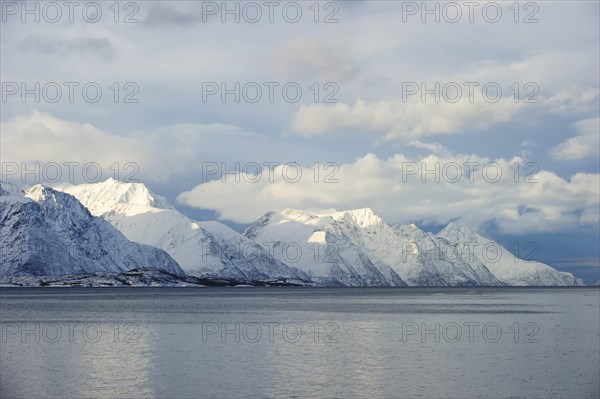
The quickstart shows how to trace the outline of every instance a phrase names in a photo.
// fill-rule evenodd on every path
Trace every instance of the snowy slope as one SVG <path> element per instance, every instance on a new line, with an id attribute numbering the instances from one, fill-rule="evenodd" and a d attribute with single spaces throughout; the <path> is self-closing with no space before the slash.
<path id="1" fill-rule="evenodd" d="M 517 258 L 509 251 L 494 241 L 488 239 L 476 233 L 468 227 L 451 223 L 436 235 L 458 245 L 465 261 L 473 265 L 482 263 L 500 280 L 507 285 L 518 286 L 566 286 L 581 285 L 581 282 L 570 273 L 560 272 L 545 264 L 535 261 L 527 261 Z"/>
<path id="2" fill-rule="evenodd" d="M 400 226 L 393 228 L 388 225 L 369 208 L 358 209 L 334 213 L 331 216 L 341 227 L 345 233 L 361 246 L 375 264 L 381 269 L 388 267 L 410 285 L 417 286 L 449 286 L 501 285 L 485 267 L 474 270 L 457 256 L 453 256 L 454 247 L 443 242 L 432 234 L 424 232 L 414 225 Z"/>
<path id="3" fill-rule="evenodd" d="M 401 278 L 389 268 L 380 269 L 354 240 L 346 234 L 343 227 L 333 218 L 332 214 L 313 214 L 302 211 L 290 209 L 268 212 L 248 228 L 244 234 L 271 252 L 276 258 L 301 269 L 313 279 L 321 284 L 355 286 L 372 286 L 405 285 Z"/>
<path id="4" fill-rule="evenodd" d="M 462 257 L 458 246 L 432 234 L 423 231 L 413 224 L 409 225 L 399 225 L 394 227 L 395 232 L 402 240 L 402 249 L 401 253 L 404 261 L 397 260 L 398 264 L 405 268 L 407 274 L 406 279 L 416 285 L 485 286 L 497 286 L 503 284 L 481 263 L 476 262 L 468 263 Z M 437 281 L 438 277 L 442 281 Z"/>
<path id="5" fill-rule="evenodd" d="M 166 251 L 176 260 L 186 273 L 197 276 L 208 276 L 259 280 L 279 278 L 298 280 L 307 280 L 307 276 L 300 271 L 290 267 L 275 259 L 260 246 L 219 222 L 195 222 L 179 212 L 163 198 L 150 192 L 146 186 L 140 183 L 123 183 L 113 179 L 101 183 L 62 187 L 58 188 L 75 196 L 95 215 L 103 217 L 132 241 L 155 246 Z"/>
<path id="6" fill-rule="evenodd" d="M 447 285 L 435 268 L 427 269 L 426 265 L 419 261 L 419 257 L 413 255 L 413 246 L 399 235 L 379 217 L 373 213 L 370 208 L 360 209 L 333 213 L 332 216 L 348 236 L 358 245 L 363 248 L 368 255 L 380 268 L 388 267 L 398 275 L 409 285 Z"/>
<path id="7" fill-rule="evenodd" d="M 389 269 L 409 285 L 446 285 L 442 278 L 433 270 L 427 272 L 418 261 L 417 257 L 404 255 L 407 249 L 413 248 L 402 241 L 395 231 L 369 209 L 360 209 L 333 213 L 332 217 L 349 237 L 364 250 L 376 265 L 382 270 Z"/>
<path id="8" fill-rule="evenodd" d="M 92 216 L 88 210 L 72 196 L 37 184 L 27 191 L 25 195 L 2 188 L 0 199 L 0 277 L 24 275 L 47 276 L 55 276 L 68 274 L 106 272 L 121 272 L 137 268 L 160 268 L 172 273 L 179 274 L 183 273 L 175 261 L 164 251 L 149 246 L 132 243 L 105 220 Z"/>
<path id="9" fill-rule="evenodd" d="M 17 188 L 14 184 L 7 182 L 0 182 L 0 196 L 10 196 L 8 195 L 16 196 L 23 196 L 24 194 L 22 191 Z"/>
<path id="10" fill-rule="evenodd" d="M 509 251 L 464 227 L 451 224 L 437 235 L 424 232 L 414 225 L 389 226 L 368 208 L 345 211 L 328 211 L 310 212 L 288 209 L 269 212 L 249 227 L 243 235 L 218 222 L 196 222 L 181 214 L 163 198 L 150 192 L 145 185 L 137 183 L 123 183 L 110 179 L 102 183 L 59 188 L 78 198 L 94 215 L 103 217 L 132 241 L 152 245 L 165 250 L 179 263 L 186 273 L 197 276 L 252 280 L 285 279 L 293 281 L 307 281 L 311 279 L 326 285 L 371 286 L 486 286 L 509 285 L 572 285 L 579 284 L 571 274 L 559 272 L 545 264 L 515 259 Z M 498 260 L 493 261 L 481 254 L 487 245 L 498 249 Z M 474 246 L 479 253 L 467 250 Z"/>
<path id="11" fill-rule="evenodd" d="M 369 208 L 337 212 L 307 212 L 288 209 L 268 213 L 246 230 L 245 235 L 267 248 L 276 248 L 273 255 L 300 268 L 319 281 L 326 283 L 330 280 L 345 285 L 400 285 L 423 286 L 493 286 L 502 284 L 482 263 L 466 263 L 457 251 L 457 246 L 432 234 L 423 232 L 414 225 L 390 227 Z M 290 259 L 297 253 L 296 246 L 301 249 L 301 257 L 297 260 Z M 318 246 L 321 257 L 315 257 Z M 331 255 L 325 256 L 325 251 Z"/>

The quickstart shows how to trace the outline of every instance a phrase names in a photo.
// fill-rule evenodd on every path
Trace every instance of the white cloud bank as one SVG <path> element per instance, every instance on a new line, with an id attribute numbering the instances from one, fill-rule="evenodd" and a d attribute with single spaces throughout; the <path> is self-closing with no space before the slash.
<path id="1" fill-rule="evenodd" d="M 519 234 L 534 232 L 566 231 L 583 227 L 595 227 L 600 221 L 600 174 L 578 173 L 565 180 L 552 172 L 540 170 L 520 158 L 491 160 L 473 155 L 433 156 L 412 160 L 398 154 L 388 159 L 381 159 L 371 153 L 341 166 L 334 176 L 339 182 L 325 183 L 322 167 L 316 183 L 314 169 L 302 168 L 302 178 L 297 182 L 291 183 L 297 173 L 285 172 L 283 166 L 275 168 L 270 179 L 269 171 L 264 169 L 261 176 L 240 174 L 201 184 L 179 195 L 179 201 L 190 206 L 215 210 L 225 219 L 243 223 L 252 222 L 269 210 L 285 208 L 305 209 L 311 207 L 346 209 L 370 206 L 388 222 L 406 222 L 445 223 L 457 219 L 469 225 L 476 226 L 495 220 L 504 232 Z M 470 165 L 479 165 L 469 174 Z M 516 173 L 514 163 L 520 163 Z M 503 174 L 496 178 L 498 169 Z M 463 175 L 457 174 L 459 166 Z M 436 171 L 428 174 L 424 171 Z"/>
<path id="2" fill-rule="evenodd" d="M 553 158 L 560 160 L 577 160 L 600 155 L 600 118 L 593 118 L 576 122 L 574 126 L 578 134 L 568 139 L 551 149 L 550 153 Z"/>
<path id="3" fill-rule="evenodd" d="M 507 62 L 482 61 L 471 64 L 459 73 L 442 73 L 411 80 L 402 75 L 389 77 L 385 90 L 378 100 L 368 101 L 358 97 L 353 103 L 348 101 L 331 104 L 303 104 L 292 117 L 291 127 L 297 134 L 307 137 L 343 132 L 357 131 L 381 136 L 385 140 L 413 141 L 426 136 L 442 134 L 458 134 L 475 131 L 482 132 L 500 123 L 518 124 L 517 118 L 520 114 L 527 115 L 527 122 L 544 119 L 553 114 L 580 115 L 592 112 L 597 109 L 600 93 L 597 87 L 598 81 L 595 77 L 581 78 L 588 75 L 580 66 L 572 67 L 572 58 L 585 60 L 584 64 L 594 64 L 589 55 L 576 52 L 529 52 L 519 59 Z"/>
<path id="4" fill-rule="evenodd" d="M 112 177 L 123 179 L 128 177 L 150 181 L 159 181 L 170 178 L 172 174 L 187 171 L 193 172 L 199 169 L 199 160 L 213 149 L 234 136 L 241 141 L 256 140 L 253 135 L 235 126 L 220 124 L 180 124 L 158 128 L 142 132 L 131 132 L 127 135 L 120 135 L 97 127 L 91 124 L 61 119 L 46 113 L 35 111 L 29 114 L 15 117 L 0 124 L 2 148 L 2 178 L 11 177 L 29 183 L 44 183 L 53 182 L 57 168 L 50 163 L 60 165 L 59 172 L 63 174 L 58 181 L 75 183 L 100 181 Z M 38 163 L 37 173 L 27 174 L 27 171 L 34 171 Z M 74 164 L 70 170 L 67 164 Z M 90 169 L 83 170 L 88 164 Z M 102 173 L 97 177 L 97 171 Z"/>

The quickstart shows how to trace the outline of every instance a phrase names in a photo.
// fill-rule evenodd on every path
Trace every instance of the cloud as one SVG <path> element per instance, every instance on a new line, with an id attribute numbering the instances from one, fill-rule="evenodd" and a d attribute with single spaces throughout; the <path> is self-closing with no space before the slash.
<path id="1" fill-rule="evenodd" d="M 524 139 L 519 145 L 519 156 L 524 159 L 530 159 L 532 154 L 532 150 L 538 145 L 535 142 L 529 139 Z"/>
<path id="2" fill-rule="evenodd" d="M 147 131 L 132 132 L 128 135 L 121 135 L 101 129 L 91 124 L 60 119 L 49 114 L 35 111 L 28 115 L 15 117 L 0 125 L 2 133 L 2 164 L 17 163 L 19 170 L 17 177 L 22 176 L 23 162 L 28 170 L 33 170 L 34 163 L 40 163 L 40 167 L 53 162 L 63 165 L 68 162 L 74 162 L 80 165 L 95 163 L 100 167 L 103 174 L 98 180 L 115 176 L 114 166 L 117 162 L 122 167 L 127 163 L 134 163 L 138 170 L 135 177 L 147 181 L 157 181 L 168 179 L 172 174 L 184 172 L 192 173 L 200 169 L 201 158 L 225 141 L 237 139 L 256 141 L 261 138 L 235 126 L 220 124 L 180 124 L 157 128 Z M 72 182 L 81 182 L 83 177 L 80 172 Z M 39 178 L 37 182 L 45 183 L 43 174 L 38 174 Z M 72 178 L 65 174 L 60 181 Z"/>
<path id="3" fill-rule="evenodd" d="M 142 22 L 144 26 L 149 28 L 154 27 L 175 27 L 189 25 L 200 21 L 200 15 L 192 15 L 194 10 L 186 10 L 186 12 L 180 11 L 173 6 L 175 5 L 170 3 L 168 7 L 160 5 L 155 5 L 151 6 Z"/>
<path id="4" fill-rule="evenodd" d="M 146 2 L 134 16 L 140 24 L 114 23 L 110 3 L 103 4 L 103 21 L 93 24 L 82 21 L 78 12 L 74 23 L 21 23 L 19 15 L 12 16 L 2 29 L 2 82 L 100 82 L 105 92 L 102 102 L 91 104 L 80 99 L 73 103 L 22 102 L 17 94 L 2 107 L 2 162 L 100 161 L 103 165 L 133 161 L 140 165 L 139 179 L 151 182 L 159 180 L 171 193 L 190 192 L 186 201 L 220 211 L 225 218 L 249 221 L 270 208 L 315 206 L 344 208 L 372 206 L 390 221 L 446 221 L 451 217 L 468 221 L 499 220 L 504 229 L 552 231 L 595 225 L 598 209 L 586 202 L 597 197 L 597 170 L 592 162 L 576 164 L 592 174 L 575 174 L 571 164 L 551 162 L 558 169 L 539 172 L 543 182 L 532 185 L 482 182 L 425 184 L 411 180 L 403 184 L 398 161 L 422 161 L 413 154 L 433 153 L 439 160 L 503 158 L 505 163 L 518 153 L 521 164 L 534 155 L 541 165 L 552 155 L 562 159 L 599 157 L 590 150 L 598 147 L 593 135 L 568 129 L 572 121 L 598 118 L 598 3 L 546 2 L 538 24 L 516 24 L 506 2 L 503 20 L 497 24 L 485 23 L 478 12 L 476 23 L 422 23 L 419 15 L 402 24 L 402 2 L 354 2 L 340 4 L 339 24 L 316 24 L 306 2 L 303 21 L 293 25 L 282 20 L 280 5 L 271 24 L 264 13 L 261 23 L 222 23 L 218 14 L 203 24 L 198 3 L 178 1 L 166 8 Z M 202 161 L 228 162 L 257 160 L 304 162 L 329 160 L 341 163 L 336 184 L 295 183 L 243 184 L 204 183 L 198 186 Z M 283 101 L 250 103 L 202 102 L 202 82 L 270 82 L 301 81 L 304 94 L 301 102 L 292 104 Z M 501 102 L 421 103 L 418 95 L 402 102 L 402 81 L 428 82 L 500 82 L 505 94 Z M 339 104 L 314 104 L 310 87 L 316 80 L 322 83 L 339 80 Z M 114 82 L 137 82 L 140 104 L 113 103 L 110 88 Z M 538 83 L 540 104 L 515 104 L 509 87 L 519 81 L 521 98 L 531 92 L 522 86 L 528 82 Z M 551 153 L 546 146 L 566 141 Z M 315 171 L 305 168 L 302 176 L 310 178 Z M 121 8 L 121 21 L 132 10 Z M 374 147 L 373 141 L 395 141 Z M 378 155 L 364 155 L 369 147 Z M 473 46 L 473 36 L 483 45 Z M 321 170 L 321 179 L 331 171 Z"/>
<path id="5" fill-rule="evenodd" d="M 415 140 L 417 141 L 412 141 L 407 143 L 407 145 L 412 147 L 426 150 L 433 154 L 435 154 L 444 157 L 449 157 L 451 153 L 449 149 L 442 145 L 438 143 L 426 143 L 421 141 Z"/>
<path id="6" fill-rule="evenodd" d="M 79 56 L 83 53 L 87 53 L 91 55 L 99 57 L 106 61 L 112 60 L 115 54 L 115 50 L 110 40 L 103 38 L 87 38 L 61 39 L 36 35 L 30 35 L 20 42 L 20 49 L 50 55 L 56 55 L 60 56 L 71 55 L 75 55 Z"/>
<path id="7" fill-rule="evenodd" d="M 509 99 L 501 99 L 498 103 L 481 102 L 471 104 L 467 98 L 456 103 L 442 102 L 438 103 L 432 102 L 423 103 L 418 99 L 412 99 L 406 102 L 398 101 L 380 101 L 372 103 L 359 99 L 352 106 L 342 103 L 331 106 L 327 106 L 319 104 L 303 105 L 295 115 L 292 125 L 295 131 L 307 137 L 344 130 L 383 133 L 384 140 L 398 139 L 404 141 L 413 140 L 433 134 L 454 134 L 467 131 L 484 130 L 493 125 L 502 122 L 508 122 L 522 106 Z"/>
<path id="8" fill-rule="evenodd" d="M 562 89 L 545 100 L 552 112 L 569 114 L 575 112 L 580 113 L 594 111 L 598 109 L 598 100 L 600 97 L 600 90 L 596 88 L 583 88 L 576 86 L 571 86 Z"/>
<path id="9" fill-rule="evenodd" d="M 589 157 L 596 157 L 600 156 L 600 118 L 593 118 L 576 122 L 573 126 L 578 133 L 578 135 L 570 138 L 554 147 L 550 151 L 551 155 L 554 159 L 561 160 L 577 160 Z"/>
<path id="10" fill-rule="evenodd" d="M 319 80 L 323 82 L 341 82 L 354 78 L 359 70 L 345 40 L 336 40 L 329 37 L 325 42 L 322 37 L 316 38 L 301 37 L 292 39 L 276 46 L 268 54 L 268 60 L 279 75 L 286 78 Z"/>
<path id="11" fill-rule="evenodd" d="M 153 159 L 157 159 L 162 150 L 151 141 L 140 137 L 129 137 L 113 135 L 90 124 L 62 120 L 45 113 L 35 112 L 27 116 L 16 117 L 1 125 L 3 154 L 2 158 L 4 164 L 11 162 L 17 163 L 22 170 L 21 163 L 32 165 L 36 162 L 43 164 L 54 162 L 61 164 L 68 162 L 76 162 L 82 165 L 94 162 L 100 166 L 106 178 L 110 177 L 110 167 L 116 162 L 124 163 L 132 162 L 145 168 L 151 166 Z M 30 166 L 26 169 L 32 170 Z"/>
<path id="12" fill-rule="evenodd" d="M 572 230 L 582 227 L 596 228 L 600 220 L 600 193 L 598 189 L 599 174 L 578 173 L 565 180 L 552 172 L 541 170 L 534 174 L 535 166 L 524 167 L 526 162 L 520 158 L 492 160 L 474 155 L 430 156 L 419 159 L 411 159 L 399 154 L 384 160 L 372 154 L 368 154 L 354 161 L 329 170 L 338 182 L 326 182 L 322 164 L 321 174 L 315 179 L 315 168 L 302 168 L 300 181 L 292 182 L 297 175 L 279 165 L 270 173 L 266 168 L 259 174 L 246 175 L 242 172 L 224 179 L 204 183 L 180 194 L 177 201 L 190 206 L 214 210 L 224 219 L 242 223 L 252 222 L 266 212 L 274 209 L 315 207 L 344 209 L 371 207 L 386 220 L 391 223 L 420 221 L 427 224 L 443 224 L 456 219 L 473 226 L 481 226 L 494 220 L 503 232 L 515 234 Z M 473 165 L 472 174 L 469 165 Z"/>
<path id="13" fill-rule="evenodd" d="M 502 62 L 483 60 L 472 64 L 458 73 L 446 73 L 429 76 L 424 79 L 405 80 L 401 77 L 391 76 L 382 92 L 372 101 L 358 98 L 353 102 L 343 101 L 336 104 L 303 104 L 293 116 L 291 123 L 293 131 L 302 136 L 309 137 L 343 132 L 347 134 L 353 132 L 367 133 L 384 140 L 414 141 L 427 136 L 445 134 L 458 134 L 477 131 L 482 132 L 501 123 L 517 123 L 517 117 L 527 113 L 529 123 L 545 118 L 550 114 L 585 114 L 597 109 L 600 92 L 597 88 L 598 80 L 580 78 L 587 75 L 577 67 L 570 67 L 567 62 L 575 57 L 581 57 L 587 65 L 595 63 L 587 54 L 559 52 L 532 52 L 524 55 L 521 59 Z M 555 66 L 548 72 L 545 66 L 549 64 Z"/>

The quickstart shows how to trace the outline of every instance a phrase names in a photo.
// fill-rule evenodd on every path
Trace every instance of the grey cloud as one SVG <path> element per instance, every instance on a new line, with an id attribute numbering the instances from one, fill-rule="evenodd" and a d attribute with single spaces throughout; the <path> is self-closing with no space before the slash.
<path id="1" fill-rule="evenodd" d="M 157 5 L 150 8 L 146 16 L 142 21 L 143 25 L 150 27 L 171 26 L 176 25 L 174 26 L 190 25 L 200 19 L 200 15 L 193 15 L 193 14 L 180 11 L 172 7 L 165 7 L 161 5 Z"/>
<path id="2" fill-rule="evenodd" d="M 270 51 L 269 58 L 271 64 L 278 73 L 283 76 L 340 81 L 350 80 L 356 77 L 360 69 L 346 43 L 341 41 L 325 42 L 319 39 L 300 38 L 285 42 Z"/>
<path id="3" fill-rule="evenodd" d="M 88 53 L 97 56 L 106 61 L 112 60 L 115 54 L 115 50 L 110 40 L 103 38 L 81 38 L 69 40 L 70 39 L 59 39 L 43 37 L 35 35 L 30 35 L 20 42 L 20 49 L 27 51 L 33 51 L 39 53 L 50 55 L 79 55 L 82 53 Z"/>

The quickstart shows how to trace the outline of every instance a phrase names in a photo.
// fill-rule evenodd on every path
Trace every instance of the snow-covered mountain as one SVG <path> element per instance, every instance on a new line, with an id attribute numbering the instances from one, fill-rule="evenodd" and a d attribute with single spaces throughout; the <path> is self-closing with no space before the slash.
<path id="1" fill-rule="evenodd" d="M 103 217 L 132 241 L 150 245 L 163 249 L 175 259 L 187 274 L 204 277 L 208 276 L 247 280 L 285 279 L 303 281 L 307 281 L 308 277 L 301 271 L 275 259 L 263 248 L 227 226 L 218 222 L 195 222 L 179 212 L 163 198 L 152 193 L 143 183 L 123 183 L 113 179 L 101 183 L 56 187 L 74 196 L 95 215 Z"/>
<path id="2" fill-rule="evenodd" d="M 576 278 L 570 273 L 560 272 L 545 264 L 535 261 L 526 261 L 518 258 L 509 251 L 494 241 L 488 239 L 476 233 L 468 227 L 451 223 L 436 235 L 437 236 L 457 245 L 464 260 L 472 266 L 483 264 L 504 284 L 514 286 L 564 286 L 583 285 L 582 281 Z"/>
<path id="3" fill-rule="evenodd" d="M 430 233 L 425 233 L 414 225 L 390 227 L 369 208 L 338 212 L 307 212 L 288 209 L 280 211 L 269 212 L 247 229 L 245 235 L 266 247 L 274 246 L 274 256 L 289 262 L 290 255 L 285 255 L 286 250 L 293 253 L 296 246 L 300 248 L 302 256 L 294 264 L 319 281 L 325 282 L 329 279 L 345 285 L 398 285 L 425 286 L 490 286 L 503 284 L 482 264 L 474 262 L 470 264 L 464 261 L 458 253 L 457 246 Z M 321 257 L 315 257 L 316 247 L 320 247 Z M 381 274 L 386 282 L 381 282 Z"/>
<path id="4" fill-rule="evenodd" d="M 266 214 L 249 227 L 243 234 L 269 250 L 275 258 L 298 267 L 309 275 L 314 280 L 325 285 L 372 286 L 407 285 L 390 267 L 376 264 L 359 244 L 346 234 L 347 229 L 334 218 L 334 214 L 313 214 L 298 210 L 286 209 L 279 211 L 273 211 Z"/>
<path id="5" fill-rule="evenodd" d="M 16 190 L 9 190 L 9 185 L 3 184 L 4 188 L 0 188 L 0 277 L 31 275 L 36 276 L 55 276 L 82 273 L 117 273 L 139 268 L 157 268 L 176 274 L 184 274 L 181 269 L 167 253 L 159 249 L 134 243 L 128 240 L 116 229 L 103 219 L 92 216 L 88 210 L 71 195 L 40 185 L 33 186 L 24 195 Z"/>
<path id="6" fill-rule="evenodd" d="M 124 183 L 111 179 L 102 183 L 56 187 L 59 191 L 37 185 L 23 193 L 14 186 L 4 184 L 0 188 L 0 240 L 1 248 L 0 277 L 26 275 L 70 275 L 90 273 L 120 273 L 137 268 L 161 268 L 171 273 L 186 273 L 197 277 L 251 282 L 306 283 L 312 281 L 325 285 L 368 286 L 425 286 L 580 285 L 581 281 L 569 273 L 560 272 L 543 263 L 518 259 L 500 245 L 477 234 L 467 227 L 450 224 L 438 234 L 426 233 L 414 225 L 389 226 L 368 208 L 345 211 L 306 211 L 287 209 L 267 213 L 248 228 L 243 235 L 218 222 L 197 222 L 180 213 L 163 198 L 154 194 L 142 183 Z"/>
<path id="7" fill-rule="evenodd" d="M 398 226 L 394 229 L 388 225 L 369 208 L 334 213 L 332 217 L 340 224 L 347 235 L 363 248 L 375 264 L 388 266 L 409 285 L 416 286 L 458 286 L 501 285 L 485 267 L 473 268 L 454 255 L 454 248 L 431 234 L 424 232 L 414 225 Z"/>
<path id="8" fill-rule="evenodd" d="M 25 192 L 23 192 L 17 188 L 14 184 L 7 182 L 1 182 L 0 185 L 0 196 L 7 196 L 11 195 L 16 196 L 23 196 Z"/>
<path id="9" fill-rule="evenodd" d="M 401 259 L 392 257 L 388 257 L 389 262 L 395 262 L 402 270 L 401 275 L 405 274 L 408 281 L 416 285 L 482 286 L 493 286 L 504 285 L 480 262 L 466 262 L 461 255 L 458 245 L 452 243 L 431 233 L 426 233 L 413 224 L 409 225 L 398 225 L 393 228 L 402 243 Z"/>

